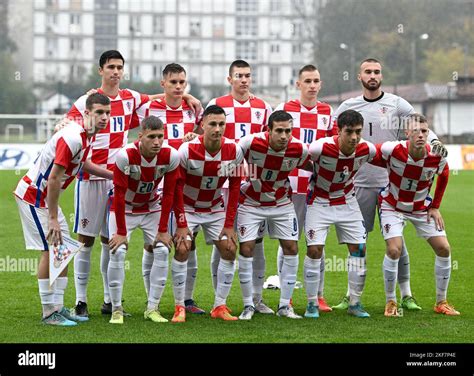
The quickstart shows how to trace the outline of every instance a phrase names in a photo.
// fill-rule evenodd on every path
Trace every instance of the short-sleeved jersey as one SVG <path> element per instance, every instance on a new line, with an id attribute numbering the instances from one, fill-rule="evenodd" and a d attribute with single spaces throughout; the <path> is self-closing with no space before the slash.
<path id="1" fill-rule="evenodd" d="M 429 194 L 435 175 L 440 175 L 447 166 L 447 160 L 439 156 L 430 153 L 431 147 L 427 143 L 425 157 L 415 161 L 409 154 L 408 149 L 409 141 L 400 141 L 398 142 L 385 142 L 381 147 L 381 155 L 387 166 L 387 170 L 389 177 L 389 183 L 379 195 L 384 204 L 388 204 L 392 208 L 397 211 L 415 214 L 420 214 L 426 211 L 430 207 L 432 199 Z"/>
<path id="2" fill-rule="evenodd" d="M 232 94 L 212 99 L 207 105 L 217 105 L 224 109 L 226 116 L 226 128 L 223 136 L 236 142 L 237 142 L 243 137 L 250 134 L 262 132 L 266 130 L 268 119 L 272 112 L 271 106 L 263 100 L 258 98 L 250 99 L 242 103 L 232 97 Z"/>
<path id="3" fill-rule="evenodd" d="M 153 159 L 149 160 L 142 156 L 139 149 L 140 141 L 135 141 L 119 151 L 116 158 L 114 173 L 114 186 L 119 186 L 126 189 L 125 198 L 125 213 L 130 214 L 141 214 L 159 211 L 161 209 L 159 204 L 160 198 L 159 190 L 157 189 L 160 182 L 165 174 L 176 169 L 179 164 L 179 159 L 177 150 L 167 145 L 163 145 L 160 151 Z M 112 203 L 111 211 L 115 211 L 115 205 Z"/>
<path id="4" fill-rule="evenodd" d="M 239 141 L 239 145 L 242 149 L 245 159 L 249 165 L 250 174 L 248 179 L 241 187 L 241 192 L 240 203 L 252 206 L 280 206 L 289 204 L 291 201 L 291 186 L 288 178 L 290 174 L 294 169 L 303 167 L 308 160 L 308 149 L 302 142 L 295 138 L 291 137 L 286 148 L 280 151 L 273 150 L 270 145 L 268 132 L 255 133 L 245 137 Z"/>
<path id="5" fill-rule="evenodd" d="M 345 101 L 341 104 L 334 114 L 336 118 L 344 111 L 350 109 L 360 112 L 364 119 L 364 126 L 362 132 L 362 138 L 372 143 L 377 144 L 389 141 L 396 141 L 404 138 L 404 131 L 399 127 L 403 118 L 414 112 L 414 108 L 404 99 L 391 93 L 382 93 L 381 97 L 373 100 L 366 99 L 362 95 Z M 388 184 L 388 177 L 386 171 L 379 167 L 369 164 L 365 164 L 359 171 L 355 177 L 355 185 L 362 187 L 382 188 Z"/>
<path id="6" fill-rule="evenodd" d="M 113 170 L 117 153 L 127 144 L 129 130 L 139 126 L 138 118 L 135 112 L 138 107 L 149 100 L 148 96 L 129 89 L 121 89 L 115 98 L 109 97 L 111 104 L 111 110 L 110 119 L 105 129 L 97 133 L 91 147 L 91 152 L 88 158 L 94 163 L 106 169 Z M 67 117 L 81 123 L 83 118 L 87 99 L 87 94 L 79 98 L 73 105 L 67 115 Z M 101 180 L 102 178 L 84 173 L 79 177 L 83 180 Z M 99 93 L 103 94 L 102 90 L 98 89 Z"/>
<path id="7" fill-rule="evenodd" d="M 243 158 L 242 150 L 236 145 L 234 141 L 223 137 L 221 149 L 217 153 L 213 154 L 209 153 L 206 149 L 203 142 L 203 134 L 193 140 L 182 144 L 179 150 L 180 165 L 185 172 L 183 194 L 185 211 L 198 212 L 220 212 L 224 211 L 224 206 L 221 189 L 228 179 L 229 173 L 233 169 L 237 170 L 237 166 L 242 162 Z"/>
<path id="8" fill-rule="evenodd" d="M 190 132 L 195 132 L 198 126 L 202 112 L 197 119 L 194 112 L 183 99 L 181 106 L 174 108 L 167 105 L 165 99 L 157 99 L 146 103 L 137 110 L 140 123 L 144 118 L 152 115 L 158 117 L 163 122 L 165 131 L 164 135 L 165 139 L 165 144 L 167 144 L 178 150 L 182 143 L 182 140 L 185 135 Z"/>
<path id="9" fill-rule="evenodd" d="M 51 139 L 47 142 L 31 168 L 28 171 L 18 184 L 14 192 L 16 196 L 29 204 L 39 208 L 47 208 L 47 186 L 49 175 L 55 163 L 65 168 L 65 172 L 61 180 L 61 190 L 66 189 L 81 168 L 86 158 L 89 151 L 90 143 L 86 130 L 80 125 L 72 121 L 68 126 L 55 133 Z"/>
<path id="10" fill-rule="evenodd" d="M 310 182 L 310 189 L 308 193 L 308 204 L 316 203 L 326 205 L 342 205 L 355 198 L 355 193 L 353 179 L 358 170 L 366 163 L 371 161 L 376 156 L 376 148 L 373 144 L 362 139 L 357 146 L 354 152 L 348 156 L 343 153 L 339 147 L 339 136 L 334 136 L 317 140 L 312 143 L 309 148 L 310 159 L 313 160 L 314 171 Z"/>
<path id="11" fill-rule="evenodd" d="M 313 107 L 309 108 L 305 106 L 298 100 L 293 100 L 278 105 L 275 111 L 280 110 L 285 111 L 291 115 L 293 119 L 293 125 L 292 136 L 298 139 L 308 147 L 314 141 L 324 137 L 328 137 L 337 134 L 337 128 L 334 123 L 331 106 L 327 103 L 319 102 Z M 311 176 L 311 172 L 300 169 L 296 169 L 291 173 L 289 177 L 293 193 L 302 194 L 307 194 L 309 179 Z"/>

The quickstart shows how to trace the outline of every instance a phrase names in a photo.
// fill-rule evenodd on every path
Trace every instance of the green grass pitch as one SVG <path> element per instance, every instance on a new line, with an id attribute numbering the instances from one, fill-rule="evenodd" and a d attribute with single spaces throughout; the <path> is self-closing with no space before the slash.
<path id="1" fill-rule="evenodd" d="M 88 294 L 91 320 L 72 328 L 47 327 L 40 323 L 40 305 L 36 277 L 32 271 L 15 271 L 15 264 L 22 259 L 37 259 L 39 252 L 25 251 L 21 226 L 12 192 L 23 172 L 0 171 L 1 206 L 0 257 L 0 342 L 11 343 L 49 342 L 82 343 L 342 343 L 362 342 L 367 343 L 474 343 L 474 311 L 472 307 L 474 282 L 474 269 L 473 224 L 474 200 L 473 195 L 474 171 L 451 172 L 450 181 L 441 209 L 447 228 L 448 237 L 452 248 L 453 270 L 447 299 L 462 313 L 460 317 L 447 317 L 434 314 L 433 309 L 435 295 L 434 254 L 425 241 L 416 237 L 413 227 L 409 225 L 405 232 L 411 259 L 412 290 L 423 310 L 419 312 L 405 312 L 402 318 L 384 318 L 383 313 L 385 300 L 381 267 L 384 253 L 384 244 L 377 227 L 368 240 L 368 271 L 366 285 L 362 300 L 371 317 L 363 320 L 348 316 L 345 312 L 322 313 L 319 319 L 294 320 L 256 314 L 251 322 L 224 322 L 211 319 L 209 315 L 199 316 L 188 315 L 186 324 L 157 324 L 142 319 L 146 300 L 141 273 L 142 241 L 141 231 L 136 231 L 129 246 L 124 294 L 124 308 L 134 316 L 126 319 L 123 326 L 110 325 L 107 318 L 99 313 L 102 300 L 102 281 L 99 269 L 100 250 L 97 241 L 93 250 L 92 271 Z M 347 273 L 336 266 L 347 256 L 346 247 L 337 243 L 332 229 L 326 247 L 326 259 L 337 262 L 326 272 L 325 295 L 330 305 L 337 303 L 346 291 Z M 198 259 L 199 266 L 195 298 L 208 312 L 213 302 L 213 292 L 209 268 L 211 250 L 199 235 L 198 244 Z M 276 242 L 265 238 L 265 249 L 267 261 L 267 276 L 276 274 Z M 240 314 L 243 307 L 237 274 L 227 303 L 236 315 Z M 171 284 L 169 280 L 161 304 L 161 313 L 171 319 L 174 310 Z M 61 197 L 61 206 L 72 227 L 73 199 L 73 186 Z M 294 295 L 295 310 L 300 314 L 304 313 L 306 299 L 304 289 L 296 289 Z M 68 307 L 74 304 L 73 270 L 71 265 L 65 302 Z M 279 291 L 264 290 L 264 298 L 274 309 L 278 303 Z M 299 242 L 300 262 L 298 280 L 302 282 L 302 263 L 305 252 L 304 242 Z"/>

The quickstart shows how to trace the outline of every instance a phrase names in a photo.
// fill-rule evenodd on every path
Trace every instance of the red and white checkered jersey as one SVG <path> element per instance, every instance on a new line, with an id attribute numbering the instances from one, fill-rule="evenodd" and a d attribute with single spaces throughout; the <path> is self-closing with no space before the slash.
<path id="1" fill-rule="evenodd" d="M 129 89 L 121 89 L 115 98 L 109 97 L 111 104 L 111 110 L 110 119 L 105 129 L 97 133 L 91 147 L 91 152 L 88 158 L 94 163 L 106 169 L 113 170 L 116 156 L 120 149 L 126 145 L 128 140 L 128 131 L 138 126 L 138 117 L 135 112 L 138 107 L 149 100 L 148 96 Z M 81 124 L 86 106 L 87 95 L 82 95 L 74 104 L 66 116 Z M 82 180 L 102 180 L 102 178 L 84 173 L 80 176 Z M 99 93 L 104 94 L 102 90 L 98 89 Z"/>
<path id="2" fill-rule="evenodd" d="M 424 212 L 430 207 L 432 199 L 429 194 L 435 175 L 441 175 L 447 166 L 447 160 L 431 153 L 431 146 L 427 144 L 425 157 L 415 161 L 408 153 L 409 141 L 396 141 L 382 143 L 381 150 L 382 158 L 386 163 L 389 179 L 389 183 L 380 194 L 381 200 L 395 210 L 402 212 L 416 214 L 420 214 Z"/>
<path id="3" fill-rule="evenodd" d="M 133 143 L 120 150 L 116 158 L 114 173 L 114 187 L 119 186 L 126 189 L 125 198 L 125 214 L 141 214 L 159 211 L 161 209 L 159 204 L 160 196 L 158 186 L 160 182 L 165 174 L 176 169 L 179 164 L 179 160 L 178 151 L 167 145 L 163 145 L 159 153 L 149 161 L 139 151 L 140 144 L 138 140 Z M 115 212 L 115 202 L 112 203 L 111 210 Z"/>
<path id="4" fill-rule="evenodd" d="M 165 139 L 165 144 L 167 144 L 178 150 L 182 143 L 182 140 L 185 135 L 190 132 L 195 132 L 201 119 L 202 111 L 197 119 L 194 112 L 183 99 L 181 106 L 174 108 L 166 104 L 165 99 L 157 99 L 146 103 L 137 110 L 140 123 L 144 118 L 152 115 L 158 117 L 163 122 L 165 131 L 164 135 Z"/>
<path id="5" fill-rule="evenodd" d="M 262 132 L 266 130 L 268 119 L 272 112 L 271 106 L 263 100 L 258 98 L 250 99 L 244 102 L 241 102 L 235 99 L 230 94 L 228 95 L 212 99 L 207 106 L 216 105 L 224 109 L 226 116 L 226 128 L 223 136 L 236 142 L 237 142 L 243 137 L 250 134 Z"/>
<path id="6" fill-rule="evenodd" d="M 213 155 L 206 150 L 203 141 L 203 135 L 202 135 L 189 142 L 183 143 L 179 149 L 180 165 L 185 175 L 183 191 L 184 207 L 186 211 L 197 212 L 220 212 L 224 211 L 224 205 L 221 190 L 222 187 L 229 177 L 228 171 L 237 166 L 243 161 L 243 155 L 242 151 L 233 140 L 223 137 L 221 149 Z"/>
<path id="7" fill-rule="evenodd" d="M 52 137 L 45 145 L 40 154 L 35 161 L 33 165 L 19 182 L 14 192 L 16 196 L 29 204 L 39 208 L 47 208 L 47 185 L 49 176 L 54 164 L 60 165 L 66 169 L 64 174 L 61 179 L 61 190 L 66 189 L 82 166 L 88 154 L 90 145 L 90 139 L 88 139 L 86 130 L 80 125 L 72 121 L 68 126 L 55 133 Z"/>
<path id="8" fill-rule="evenodd" d="M 298 100 L 293 100 L 278 105 L 274 111 L 282 110 L 290 114 L 293 119 L 293 125 L 292 136 L 297 138 L 302 142 L 308 146 L 314 141 L 324 137 L 329 137 L 337 134 L 337 126 L 335 126 L 335 120 L 332 115 L 332 109 L 329 104 L 318 101 L 316 105 L 310 108 L 305 106 Z M 291 173 L 289 177 L 293 193 L 302 194 L 307 194 L 309 182 L 311 176 L 311 172 L 300 169 L 296 169 Z"/>
<path id="9" fill-rule="evenodd" d="M 310 181 L 310 187 L 307 200 L 308 204 L 316 203 L 326 205 L 342 205 L 355 198 L 355 193 L 353 181 L 353 177 L 363 164 L 371 161 L 376 155 L 376 149 L 375 145 L 362 139 L 357 146 L 354 152 L 348 156 L 343 153 L 339 147 L 339 136 L 333 136 L 320 139 L 312 143 L 309 148 L 309 153 L 314 166 L 313 175 Z"/>
<path id="10" fill-rule="evenodd" d="M 255 134 L 249 135 L 239 141 L 239 145 L 243 150 L 245 159 L 249 165 L 250 175 L 248 180 L 242 185 L 241 190 L 242 194 L 240 198 L 240 203 L 252 206 L 280 206 L 290 204 L 291 187 L 288 177 L 293 170 L 304 166 L 308 160 L 308 150 L 306 146 L 295 137 L 291 137 L 286 148 L 280 151 L 273 150 L 270 146 L 268 131 Z"/>

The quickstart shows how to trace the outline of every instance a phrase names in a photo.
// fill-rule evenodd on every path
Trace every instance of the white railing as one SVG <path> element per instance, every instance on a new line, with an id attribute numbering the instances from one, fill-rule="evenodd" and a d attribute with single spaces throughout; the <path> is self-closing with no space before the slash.
<path id="1" fill-rule="evenodd" d="M 53 133 L 55 124 L 65 116 L 63 115 L 50 115 L 28 114 L 0 114 L 0 135 L 5 137 L 5 141 L 9 141 L 11 136 L 12 131 L 17 131 L 18 135 L 18 139 L 20 142 L 24 140 L 24 136 L 28 127 L 27 125 L 21 123 L 21 120 L 35 120 L 32 131 L 31 133 L 35 132 L 35 141 L 39 142 L 43 142 L 49 139 Z M 12 120 L 11 122 L 5 123 L 1 120 Z"/>

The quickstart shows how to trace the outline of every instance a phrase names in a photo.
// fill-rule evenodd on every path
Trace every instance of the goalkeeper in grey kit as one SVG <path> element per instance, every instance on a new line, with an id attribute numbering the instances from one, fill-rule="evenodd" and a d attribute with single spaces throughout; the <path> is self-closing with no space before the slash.
<path id="1" fill-rule="evenodd" d="M 335 112 L 335 118 L 344 111 L 350 109 L 360 112 L 364 119 L 364 126 L 362 132 L 362 138 L 375 144 L 403 139 L 405 135 L 403 127 L 405 119 L 411 114 L 415 112 L 414 108 L 404 99 L 394 94 L 383 92 L 381 88 L 382 80 L 382 65 L 377 59 L 369 58 L 361 62 L 358 78 L 363 87 L 362 95 L 344 101 Z M 379 191 L 388 184 L 388 175 L 386 169 L 369 164 L 364 164 L 359 170 L 354 179 L 356 197 L 362 213 L 367 233 L 373 230 Z M 410 285 L 410 272 L 409 257 L 406 246 L 403 240 L 403 248 L 399 263 L 398 276 L 398 282 L 402 299 L 402 307 L 409 310 L 422 310 L 413 297 Z M 433 153 L 446 157 L 447 153 L 446 149 L 431 130 L 427 141 L 431 143 Z M 347 309 L 349 303 L 348 292 L 341 303 L 331 308 L 340 309 Z"/>

